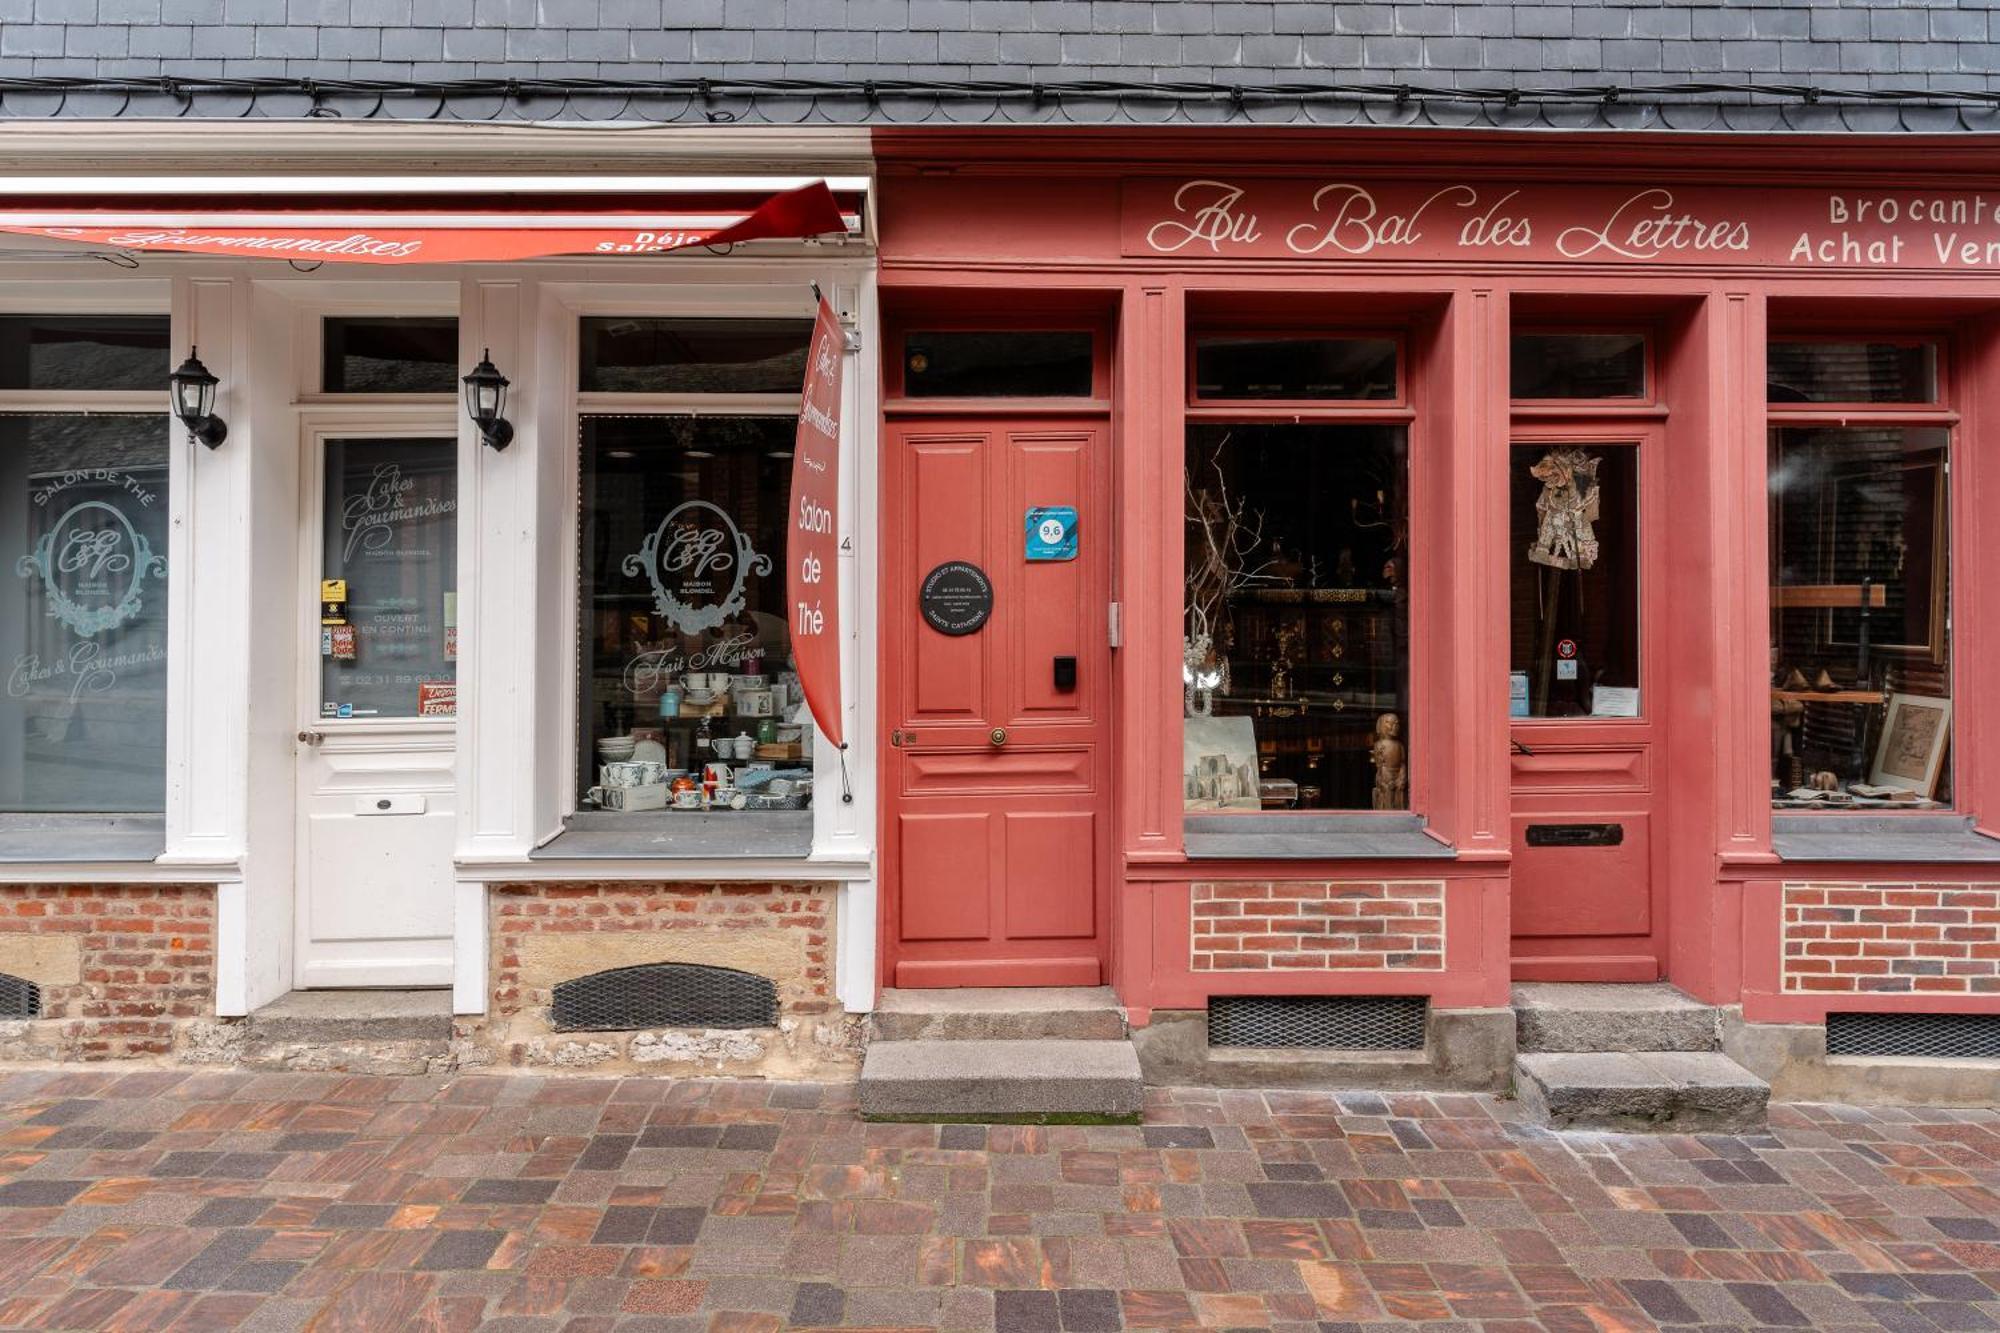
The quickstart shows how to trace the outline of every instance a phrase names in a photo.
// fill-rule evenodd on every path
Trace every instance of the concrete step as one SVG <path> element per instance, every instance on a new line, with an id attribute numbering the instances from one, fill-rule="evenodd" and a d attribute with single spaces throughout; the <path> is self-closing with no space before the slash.
<path id="1" fill-rule="evenodd" d="M 876 1041 L 957 1040 L 1124 1040 L 1128 1034 L 1124 1011 L 1111 987 L 1044 988 L 886 989 L 871 1019 L 871 1037 Z"/>
<path id="2" fill-rule="evenodd" d="M 876 1040 L 868 1046 L 859 1083 L 859 1110 L 867 1118 L 1003 1121 L 1136 1119 L 1143 1107 L 1144 1088 L 1136 1052 L 1129 1041 L 1056 1039 L 1020 1040 Z"/>
<path id="3" fill-rule="evenodd" d="M 293 992 L 254 1012 L 243 1021 L 237 1062 L 248 1068 L 376 1074 L 436 1073 L 452 1067 L 453 1023 L 449 990 L 349 990 Z"/>
<path id="4" fill-rule="evenodd" d="M 1711 1052 L 1638 1052 L 1550 1053 L 1521 1054 L 1515 1061 L 1515 1093 L 1536 1120 L 1556 1129 L 1642 1130 L 1744 1132 L 1764 1128 L 1770 1085 L 1724 1055 Z"/>
<path id="5" fill-rule="evenodd" d="M 1518 983 L 1512 988 L 1519 1052 L 1624 1052 L 1657 1051 L 1712 1052 L 1721 1050 L 1723 1010 L 1696 1000 L 1668 984 Z"/>

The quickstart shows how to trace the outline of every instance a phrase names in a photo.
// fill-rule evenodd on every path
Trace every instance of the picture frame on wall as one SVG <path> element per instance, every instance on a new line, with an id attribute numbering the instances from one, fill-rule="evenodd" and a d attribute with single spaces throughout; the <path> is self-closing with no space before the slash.
<path id="1" fill-rule="evenodd" d="M 1941 774 L 1951 731 L 1952 701 L 1946 698 L 1905 694 L 1891 694 L 1868 782 L 1875 787 L 1913 790 L 1925 798 L 1933 798 Z"/>

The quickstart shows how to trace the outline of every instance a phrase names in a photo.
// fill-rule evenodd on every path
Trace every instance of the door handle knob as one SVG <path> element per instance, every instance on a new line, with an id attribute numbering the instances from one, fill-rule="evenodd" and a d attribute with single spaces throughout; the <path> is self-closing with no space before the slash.
<path id="1" fill-rule="evenodd" d="M 995 727 L 989 732 L 989 739 L 995 747 L 1004 746 L 1007 740 L 1007 732 L 1005 728 Z"/>
<path id="2" fill-rule="evenodd" d="M 299 743 L 312 746 L 316 746 L 322 742 L 324 738 L 323 734 L 313 730 L 300 730 L 296 738 Z"/>

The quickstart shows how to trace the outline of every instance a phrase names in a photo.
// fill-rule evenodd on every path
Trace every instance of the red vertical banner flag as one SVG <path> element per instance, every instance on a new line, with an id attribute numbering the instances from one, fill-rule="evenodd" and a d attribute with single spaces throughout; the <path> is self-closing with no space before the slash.
<path id="1" fill-rule="evenodd" d="M 844 333 L 830 304 L 821 295 L 810 346 L 793 458 L 787 589 L 792 657 L 808 705 L 820 731 L 837 746 L 844 746 L 841 676 L 838 509 L 840 417 L 845 345 Z"/>

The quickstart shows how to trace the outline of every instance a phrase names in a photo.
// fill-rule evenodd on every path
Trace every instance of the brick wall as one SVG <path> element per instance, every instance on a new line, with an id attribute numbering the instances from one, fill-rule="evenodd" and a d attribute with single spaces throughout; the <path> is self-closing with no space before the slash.
<path id="1" fill-rule="evenodd" d="M 1444 966 L 1444 885 L 1440 882 L 1355 882 L 1285 881 L 1195 883 L 1191 888 L 1191 966 L 1196 972 L 1304 970 L 1439 970 Z"/>
<path id="2" fill-rule="evenodd" d="M 1783 888 L 1783 982 L 1785 991 L 1817 993 L 1926 993 L 1966 995 L 2000 995 L 2000 884 L 1839 884 L 1787 883 Z"/>
<path id="3" fill-rule="evenodd" d="M 0 885 L 0 971 L 33 981 L 42 988 L 43 1010 L 33 1035 L 25 1039 L 35 1052 L 64 1059 L 99 1060 L 171 1054 L 177 1030 L 187 1021 L 212 1015 L 215 980 L 215 890 L 205 885 Z"/>
<path id="4" fill-rule="evenodd" d="M 852 1069 L 859 1056 L 859 1020 L 845 1015 L 834 995 L 836 887 L 830 884 L 601 883 L 512 883 L 493 886 L 490 899 L 490 1011 L 483 1023 L 467 1025 L 466 1036 L 503 1063 L 534 1067 L 608 1069 L 627 1066 L 658 1072 L 699 1072 L 814 1078 Z M 695 963 L 731 968 L 769 978 L 776 986 L 781 1016 L 777 1030 L 553 1032 L 546 1015 L 556 983 L 610 969 L 651 963 Z"/>

